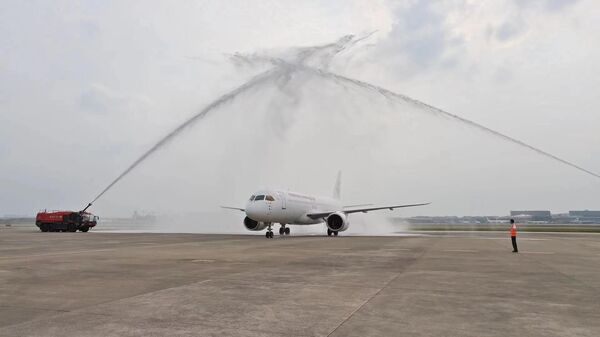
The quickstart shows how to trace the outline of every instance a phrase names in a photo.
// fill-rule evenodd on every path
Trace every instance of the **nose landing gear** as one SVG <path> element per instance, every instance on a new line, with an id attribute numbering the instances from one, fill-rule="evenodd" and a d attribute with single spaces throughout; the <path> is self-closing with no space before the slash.
<path id="1" fill-rule="evenodd" d="M 268 225 L 268 229 L 265 235 L 266 238 L 273 238 L 272 226 L 270 222 Z"/>
<path id="2" fill-rule="evenodd" d="M 333 236 L 338 236 L 338 231 L 333 231 L 329 229 L 327 229 L 327 235 L 330 236 L 335 235 Z"/>

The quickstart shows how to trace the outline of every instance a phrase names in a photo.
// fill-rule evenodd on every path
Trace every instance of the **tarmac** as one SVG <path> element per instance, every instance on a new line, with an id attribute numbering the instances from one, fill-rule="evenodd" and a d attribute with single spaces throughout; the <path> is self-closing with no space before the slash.
<path id="1" fill-rule="evenodd" d="M 520 253 L 512 254 L 510 240 L 506 233 L 458 233 L 416 236 L 358 237 L 293 236 L 268 239 L 263 236 L 135 233 L 42 233 L 32 230 L 0 229 L 0 336 L 378 336 L 600 336 L 600 234 L 552 234 L 528 233 L 519 236 Z"/>

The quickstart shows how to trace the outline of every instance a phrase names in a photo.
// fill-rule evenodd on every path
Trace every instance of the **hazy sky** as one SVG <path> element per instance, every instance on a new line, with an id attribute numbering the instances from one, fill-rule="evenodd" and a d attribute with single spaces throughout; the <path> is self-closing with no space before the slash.
<path id="1" fill-rule="evenodd" d="M 217 98 L 270 66 L 232 62 L 231 55 L 291 55 L 303 47 L 332 43 L 347 34 L 363 35 L 375 31 L 371 37 L 335 57 L 328 66 L 330 71 L 388 88 L 495 129 L 600 173 L 600 19 L 600 4 L 594 0 L 434 1 L 15 1 L 0 1 L 0 214 L 33 214 L 40 208 L 81 208 L 161 136 Z M 135 209 L 162 213 L 218 210 L 218 204 L 241 205 L 255 188 L 277 186 L 312 193 L 330 193 L 338 168 L 344 171 L 343 197 L 349 203 L 434 202 L 430 207 L 404 211 L 398 214 L 505 214 L 511 209 L 600 209 L 600 180 L 455 122 L 428 115 L 409 105 L 390 102 L 374 93 L 300 73 L 251 91 L 211 114 L 156 154 L 97 202 L 95 212 L 106 215 L 131 214 Z"/>

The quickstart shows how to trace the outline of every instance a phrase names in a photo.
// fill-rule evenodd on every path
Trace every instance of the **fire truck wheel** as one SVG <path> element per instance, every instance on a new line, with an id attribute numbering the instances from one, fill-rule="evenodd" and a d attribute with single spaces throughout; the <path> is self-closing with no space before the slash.
<path id="1" fill-rule="evenodd" d="M 87 232 L 89 231 L 89 227 L 81 227 L 80 230 L 82 232 Z"/>
<path id="2" fill-rule="evenodd" d="M 43 232 L 48 232 L 49 229 L 47 224 L 41 224 L 40 226 L 40 230 Z"/>

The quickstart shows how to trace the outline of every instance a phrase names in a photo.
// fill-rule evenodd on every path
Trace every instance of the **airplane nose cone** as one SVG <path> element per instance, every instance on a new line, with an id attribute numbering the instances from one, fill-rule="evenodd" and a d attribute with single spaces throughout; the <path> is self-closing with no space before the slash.
<path id="1" fill-rule="evenodd" d="M 270 221 L 269 217 L 270 213 L 267 204 L 263 201 L 255 201 L 247 204 L 246 209 L 246 215 L 250 218 L 256 221 L 261 221 L 268 222 Z"/>
<path id="2" fill-rule="evenodd" d="M 250 203 L 247 204 L 245 209 L 246 211 L 246 215 L 250 218 L 254 220 L 256 220 L 256 218 L 258 214 L 255 204 L 250 202 Z"/>

